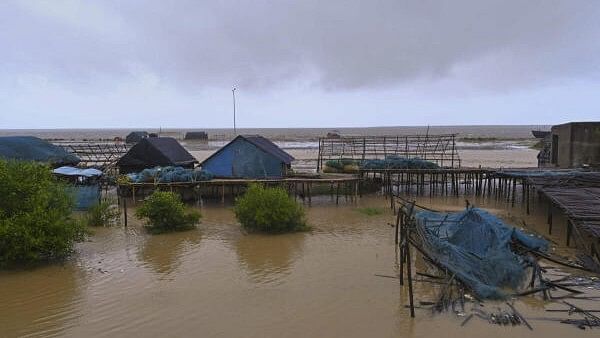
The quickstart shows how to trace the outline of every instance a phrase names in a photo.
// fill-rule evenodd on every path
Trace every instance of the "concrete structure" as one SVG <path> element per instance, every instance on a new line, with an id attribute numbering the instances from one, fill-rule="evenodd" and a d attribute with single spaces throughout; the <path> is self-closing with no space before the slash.
<path id="1" fill-rule="evenodd" d="M 269 140 L 261 136 L 255 135 L 248 135 L 244 136 L 240 135 L 212 155 L 201 163 L 203 169 L 208 171 L 217 177 L 226 178 L 269 178 L 284 177 L 289 169 L 294 158 L 282 150 Z"/>
<path id="2" fill-rule="evenodd" d="M 573 122 L 559 125 L 552 127 L 550 136 L 551 140 L 550 145 L 550 166 L 562 168 L 575 168 L 585 166 L 600 167 L 600 122 Z"/>

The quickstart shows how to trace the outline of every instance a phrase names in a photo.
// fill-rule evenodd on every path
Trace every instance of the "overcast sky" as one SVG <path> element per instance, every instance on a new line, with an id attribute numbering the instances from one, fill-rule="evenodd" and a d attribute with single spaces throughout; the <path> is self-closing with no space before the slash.
<path id="1" fill-rule="evenodd" d="M 594 0 L 471 0 L 377 0 L 203 1 L 123 0 L 83 1 L 71 0 L 23 1 L 1 0 L 0 7 L 0 128 L 141 127 L 229 127 L 232 123 L 232 86 L 237 87 L 238 127 L 323 127 L 408 125 L 501 124 L 550 124 L 574 120 L 600 120 L 600 1 Z"/>

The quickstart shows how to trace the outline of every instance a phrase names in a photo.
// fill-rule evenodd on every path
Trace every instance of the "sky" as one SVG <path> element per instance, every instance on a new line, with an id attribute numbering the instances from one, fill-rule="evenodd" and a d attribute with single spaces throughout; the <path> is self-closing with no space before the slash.
<path id="1" fill-rule="evenodd" d="M 156 127 L 223 128 L 232 126 L 232 87 L 236 88 L 237 127 L 347 127 L 425 125 L 554 124 L 563 122 L 600 120 L 600 1 L 592 0 L 437 0 L 282 0 L 278 1 L 128 0 L 79 1 L 75 0 L 22 1 L 2 0 L 0 10 L 0 129 Z"/>

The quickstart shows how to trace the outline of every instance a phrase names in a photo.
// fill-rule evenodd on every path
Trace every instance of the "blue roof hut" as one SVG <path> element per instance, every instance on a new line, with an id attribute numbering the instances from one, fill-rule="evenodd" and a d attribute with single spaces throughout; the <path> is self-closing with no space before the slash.
<path id="1" fill-rule="evenodd" d="M 81 161 L 78 157 L 68 152 L 63 148 L 36 137 L 30 136 L 9 136 L 7 137 L 0 137 L 0 158 L 27 161 L 34 161 L 46 163 L 54 167 L 66 165 L 76 165 Z"/>
<path id="2" fill-rule="evenodd" d="M 201 164 L 203 169 L 208 171 L 217 177 L 230 178 L 272 178 L 285 176 L 289 169 L 294 158 L 269 140 L 259 135 L 240 135 L 206 159 Z"/>

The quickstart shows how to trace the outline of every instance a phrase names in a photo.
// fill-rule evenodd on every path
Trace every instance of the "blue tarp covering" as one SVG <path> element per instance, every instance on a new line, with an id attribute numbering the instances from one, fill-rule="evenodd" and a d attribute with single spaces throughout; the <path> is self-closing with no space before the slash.
<path id="1" fill-rule="evenodd" d="M 517 288 L 525 276 L 524 258 L 511 250 L 511 242 L 517 242 L 527 248 L 543 251 L 547 250 L 548 244 L 546 240 L 528 235 L 517 229 L 511 227 L 495 216 L 481 209 L 475 208 L 470 208 L 464 211 L 452 213 L 421 211 L 415 213 L 418 230 L 422 235 L 424 247 L 435 261 L 456 274 L 456 278 L 462 281 L 474 291 L 481 298 L 503 298 L 508 295 L 501 288 Z"/>
<path id="2" fill-rule="evenodd" d="M 10 136 L 8 137 L 0 137 L 0 158 L 30 161 L 36 161 L 49 163 L 53 165 L 64 165 L 66 164 L 75 165 L 80 162 L 79 158 L 60 147 L 38 138 L 30 136 Z"/>
<path id="3" fill-rule="evenodd" d="M 157 167 L 150 169 L 145 169 L 138 173 L 132 173 L 127 175 L 130 180 L 135 183 L 155 183 L 153 182 L 162 183 L 185 182 L 205 181 L 210 180 L 214 177 L 211 173 L 205 170 L 195 169 L 188 169 L 181 167 L 166 166 L 168 167 Z"/>
<path id="4" fill-rule="evenodd" d="M 56 174 L 67 176 L 95 177 L 102 176 L 103 172 L 100 170 L 92 168 L 86 169 L 82 169 L 74 167 L 64 166 L 53 170 L 53 173 Z"/>
<path id="5" fill-rule="evenodd" d="M 67 191 L 74 197 L 75 201 L 75 210 L 86 210 L 99 202 L 100 196 L 100 190 L 98 185 L 67 185 Z"/>

